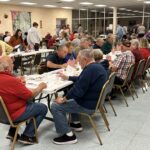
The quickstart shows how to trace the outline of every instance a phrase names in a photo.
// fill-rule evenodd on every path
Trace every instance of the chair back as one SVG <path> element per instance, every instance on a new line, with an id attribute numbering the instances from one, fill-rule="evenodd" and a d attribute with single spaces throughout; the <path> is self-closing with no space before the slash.
<path id="1" fill-rule="evenodd" d="M 33 65 L 36 66 L 38 66 L 40 64 L 41 60 L 41 54 L 36 54 Z"/>
<path id="2" fill-rule="evenodd" d="M 99 98 L 97 104 L 95 112 L 102 106 L 103 106 L 104 102 L 105 102 L 106 96 L 108 96 L 111 92 L 114 85 L 114 81 L 115 79 L 116 73 L 111 73 L 111 76 L 110 74 L 109 78 L 103 86 L 102 90 L 101 90 Z"/>
<path id="3" fill-rule="evenodd" d="M 146 60 L 144 59 L 140 60 L 140 61 L 135 72 L 134 79 L 138 77 L 143 75 L 144 71 L 144 68 Z"/>
<path id="4" fill-rule="evenodd" d="M 124 86 L 131 81 L 134 70 L 135 66 L 135 64 L 131 64 L 129 67 L 128 71 L 127 72 L 127 76 L 124 82 L 123 86 Z"/>
<path id="5" fill-rule="evenodd" d="M 150 55 L 147 60 L 145 65 L 144 72 L 148 69 L 149 69 L 150 65 Z"/>
<path id="6" fill-rule="evenodd" d="M 5 104 L 2 98 L 0 96 L 0 123 L 6 124 L 10 124 L 11 126 L 15 126 L 14 125 L 9 114 Z"/>
<path id="7" fill-rule="evenodd" d="M 42 73 L 48 72 L 48 70 L 46 62 L 47 61 L 43 62 L 42 62 L 39 64 L 37 69 L 39 74 L 44 74 Z"/>

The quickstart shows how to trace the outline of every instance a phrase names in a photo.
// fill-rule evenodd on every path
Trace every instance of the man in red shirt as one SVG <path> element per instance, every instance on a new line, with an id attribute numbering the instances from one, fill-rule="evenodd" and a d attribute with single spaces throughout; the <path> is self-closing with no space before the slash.
<path id="1" fill-rule="evenodd" d="M 35 117 L 37 126 L 38 127 L 46 115 L 47 113 L 47 106 L 43 104 L 39 103 L 34 103 L 33 104 L 32 99 L 40 93 L 47 85 L 44 83 L 40 83 L 37 88 L 31 90 L 27 89 L 25 85 L 25 81 L 23 77 L 14 77 L 11 73 L 13 69 L 13 61 L 7 56 L 0 58 L 0 96 L 2 97 L 7 108 L 11 118 L 13 121 L 15 123 L 23 121 L 32 117 Z M 21 136 L 21 138 L 18 134 L 18 141 L 24 144 L 34 144 L 35 142 L 35 134 L 33 122 L 32 121 L 26 126 L 25 130 Z M 14 137 L 14 133 L 15 135 L 16 128 L 14 128 L 10 127 L 9 134 L 8 132 L 7 138 L 12 140 Z"/>

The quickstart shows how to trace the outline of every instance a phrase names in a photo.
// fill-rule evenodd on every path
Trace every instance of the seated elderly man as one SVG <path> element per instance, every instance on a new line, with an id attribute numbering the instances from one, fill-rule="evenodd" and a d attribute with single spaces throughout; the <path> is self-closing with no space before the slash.
<path id="1" fill-rule="evenodd" d="M 81 113 L 85 113 L 92 114 L 95 110 L 99 95 L 100 92 L 103 86 L 107 79 L 107 74 L 105 70 L 100 64 L 96 63 L 95 64 L 93 53 L 89 50 L 82 50 L 81 52 L 80 50 L 78 57 L 79 63 L 81 66 L 83 70 L 79 77 L 71 77 L 66 76 L 61 73 L 60 76 L 64 79 L 69 80 L 75 82 L 73 86 L 69 91 L 65 97 L 59 97 L 52 103 L 51 108 L 54 119 L 56 130 L 61 136 L 57 138 L 56 138 L 52 141 L 56 144 L 67 144 L 76 143 L 77 139 L 75 135 L 70 128 L 70 127 L 74 129 L 76 131 L 82 131 L 83 129 L 80 123 L 78 114 Z M 69 127 L 67 118 L 66 117 L 66 113 L 68 113 L 72 114 L 72 122 Z"/>
<path id="2" fill-rule="evenodd" d="M 93 49 L 101 49 L 104 43 L 104 40 L 101 38 L 99 38 L 95 41 L 97 42 L 93 45 Z"/>
<path id="3" fill-rule="evenodd" d="M 117 73 L 115 80 L 115 84 L 117 84 L 122 85 L 127 76 L 128 69 L 130 65 L 135 63 L 135 58 L 133 54 L 130 49 L 131 44 L 130 41 L 126 40 L 122 42 L 121 48 L 122 54 L 118 56 L 116 60 L 113 63 L 112 61 L 111 68 L 112 71 Z"/>
<path id="4" fill-rule="evenodd" d="M 38 127 L 44 118 L 47 112 L 47 106 L 43 104 L 39 103 L 34 103 L 33 104 L 32 99 L 40 93 L 45 87 L 46 89 L 46 84 L 44 83 L 40 83 L 37 88 L 33 89 L 27 89 L 25 85 L 25 81 L 24 78 L 18 78 L 13 76 L 12 73 L 13 67 L 13 63 L 11 59 L 7 56 L 4 56 L 0 58 L 0 96 L 2 97 L 7 108 L 11 118 L 13 121 L 15 123 L 23 121 L 32 117 L 35 117 L 37 126 Z M 17 137 L 19 142 L 23 143 L 24 144 L 34 144 L 35 142 L 35 136 L 34 125 L 32 121 L 26 126 L 26 128 L 20 138 L 19 134 Z M 7 138 L 12 140 L 14 137 L 14 133 L 15 135 L 16 128 L 10 127 L 9 134 L 8 132 Z"/>
<path id="5" fill-rule="evenodd" d="M 74 34 L 74 40 L 73 38 L 72 44 L 73 44 L 75 48 L 79 46 L 81 41 L 79 38 L 79 34 L 77 33 Z"/>
<path id="6" fill-rule="evenodd" d="M 101 49 L 105 55 L 111 52 L 113 44 L 114 39 L 114 35 L 112 34 L 108 34 L 107 38 L 102 47 L 101 48 Z"/>
<path id="7" fill-rule="evenodd" d="M 75 48 L 75 52 L 76 56 L 77 56 L 80 50 L 86 49 L 90 48 L 90 42 L 88 38 L 82 38 L 80 42 L 80 45 L 79 46 Z"/>
<path id="8" fill-rule="evenodd" d="M 0 40 L 0 56 L 3 56 L 8 55 L 13 51 L 13 47 L 12 47 L 3 41 Z"/>
<path id="9" fill-rule="evenodd" d="M 66 46 L 62 45 L 63 46 L 59 46 L 58 50 L 54 53 L 50 54 L 49 55 L 47 58 L 47 66 L 49 71 L 52 71 L 57 69 L 66 68 L 67 66 L 67 64 L 65 58 L 67 56 L 68 52 L 68 50 Z"/>

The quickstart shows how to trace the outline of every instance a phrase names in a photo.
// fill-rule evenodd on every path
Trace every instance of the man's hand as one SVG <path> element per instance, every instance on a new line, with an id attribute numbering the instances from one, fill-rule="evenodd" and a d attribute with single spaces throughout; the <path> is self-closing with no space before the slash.
<path id="1" fill-rule="evenodd" d="M 67 63 L 63 64 L 62 63 L 61 68 L 67 68 L 68 63 L 67 65 Z"/>
<path id="2" fill-rule="evenodd" d="M 60 77 L 64 80 L 68 80 L 69 78 L 69 77 L 60 72 L 58 73 L 59 77 Z"/>
<path id="3" fill-rule="evenodd" d="M 64 98 L 60 97 L 56 97 L 58 98 L 54 101 L 58 104 L 62 104 L 65 103 Z"/>
<path id="4" fill-rule="evenodd" d="M 41 83 L 40 83 L 38 87 L 42 89 L 43 89 L 47 88 L 47 84 L 43 82 Z"/>

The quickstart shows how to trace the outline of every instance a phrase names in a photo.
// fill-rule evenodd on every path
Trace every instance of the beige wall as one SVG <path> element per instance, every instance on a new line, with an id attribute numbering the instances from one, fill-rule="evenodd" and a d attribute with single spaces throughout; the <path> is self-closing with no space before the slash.
<path id="1" fill-rule="evenodd" d="M 67 24 L 70 24 L 70 27 L 72 27 L 72 10 L 59 9 L 49 8 L 41 8 L 27 7 L 23 6 L 9 5 L 0 5 L 0 22 L 1 20 L 0 29 L 0 34 L 1 32 L 10 31 L 12 33 L 13 33 L 12 29 L 12 25 L 11 10 L 22 11 L 31 12 L 31 20 L 32 22 L 36 21 L 37 22 L 40 24 L 40 20 L 42 20 L 42 24 L 44 26 L 40 29 L 39 27 L 39 31 L 43 37 L 48 32 L 50 32 L 52 34 L 56 34 L 56 18 L 67 18 Z M 4 14 L 7 14 L 8 16 L 8 18 L 6 19 L 4 18 Z"/>

